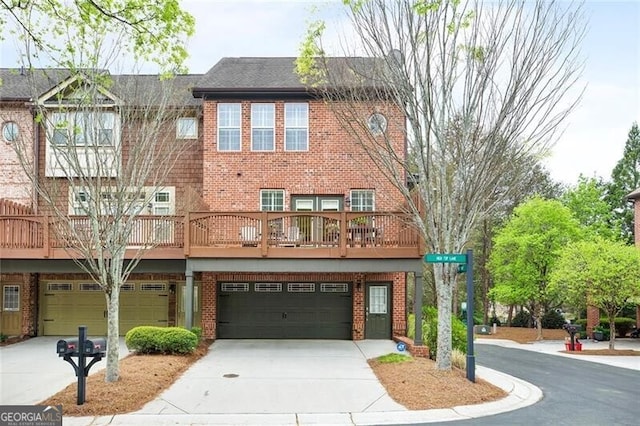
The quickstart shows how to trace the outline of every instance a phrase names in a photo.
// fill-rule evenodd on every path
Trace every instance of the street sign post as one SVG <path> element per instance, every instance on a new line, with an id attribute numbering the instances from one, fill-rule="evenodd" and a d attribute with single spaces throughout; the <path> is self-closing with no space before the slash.
<path id="1" fill-rule="evenodd" d="M 458 263 L 457 273 L 466 273 L 467 301 L 466 300 L 467 310 L 466 315 L 467 333 L 467 346 L 466 369 L 466 376 L 469 381 L 475 382 L 475 361 L 473 335 L 474 290 L 473 285 L 473 251 L 468 249 L 466 254 L 444 253 L 433 253 L 425 254 L 424 259 L 426 263 Z"/>
<path id="2" fill-rule="evenodd" d="M 425 262 L 430 263 L 454 263 L 467 264 L 467 254 L 447 254 L 429 253 L 424 256 Z"/>

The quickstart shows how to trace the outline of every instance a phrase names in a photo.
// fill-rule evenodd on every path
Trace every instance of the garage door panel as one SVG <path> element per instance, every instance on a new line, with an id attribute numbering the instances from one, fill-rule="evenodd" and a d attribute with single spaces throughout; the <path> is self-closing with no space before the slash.
<path id="1" fill-rule="evenodd" d="M 270 291 L 256 291 L 254 284 L 242 286 L 237 283 L 221 283 L 218 292 L 218 321 L 217 334 L 219 338 L 297 338 L 351 339 L 352 311 L 352 299 L 349 286 L 341 283 L 344 290 L 340 293 L 321 291 L 322 287 L 317 283 L 296 283 L 292 285 L 277 286 L 273 284 L 263 283 L 262 288 Z M 232 291 L 225 291 L 228 287 Z"/>
<path id="2" fill-rule="evenodd" d="M 75 282 L 67 283 L 43 283 L 41 304 L 43 335 L 77 335 L 79 325 L 86 325 L 91 336 L 107 335 L 106 301 L 104 293 L 98 290 L 91 290 L 92 284 Z M 166 283 L 145 283 L 144 292 L 142 284 L 126 284 L 121 288 L 119 314 L 120 318 L 119 331 L 122 336 L 132 328 L 139 325 L 151 325 L 166 326 L 168 322 L 168 295 Z"/>

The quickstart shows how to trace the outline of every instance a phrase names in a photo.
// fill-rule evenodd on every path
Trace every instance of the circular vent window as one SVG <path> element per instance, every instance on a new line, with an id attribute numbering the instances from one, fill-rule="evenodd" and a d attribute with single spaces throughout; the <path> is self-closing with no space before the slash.
<path id="1" fill-rule="evenodd" d="M 382 114 L 378 113 L 373 113 L 368 119 L 367 123 L 370 131 L 373 135 L 377 136 L 382 134 L 386 131 L 387 125 L 387 121 L 386 117 Z"/>
<path id="2" fill-rule="evenodd" d="M 15 142 L 18 137 L 18 126 L 15 122 L 9 121 L 3 124 L 2 129 L 2 133 L 3 139 L 7 142 Z"/>

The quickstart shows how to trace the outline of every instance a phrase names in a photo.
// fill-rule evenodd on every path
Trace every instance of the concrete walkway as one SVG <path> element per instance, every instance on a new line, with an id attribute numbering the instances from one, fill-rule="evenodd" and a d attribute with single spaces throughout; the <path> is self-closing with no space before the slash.
<path id="1" fill-rule="evenodd" d="M 319 425 L 367 425 L 424 423 L 448 420 L 460 420 L 514 410 L 534 403 L 542 398 L 542 392 L 530 384 L 490 369 L 478 367 L 477 376 L 498 385 L 510 394 L 505 399 L 487 404 L 423 411 L 409 411 L 391 399 L 366 362 L 370 358 L 397 351 L 394 342 L 373 340 L 359 341 L 264 340 L 219 340 L 213 344 L 208 354 L 187 371 L 179 380 L 156 399 L 135 413 L 103 417 L 65 418 L 65 425 L 173 425 L 178 424 L 201 425 Z"/>
<path id="2" fill-rule="evenodd" d="M 478 366 L 476 376 L 499 386 L 509 394 L 506 398 L 492 403 L 433 410 L 409 411 L 392 400 L 378 381 L 365 360 L 398 350 L 392 341 L 244 340 L 218 340 L 212 346 L 208 354 L 195 364 L 165 392 L 137 412 L 123 415 L 92 417 L 64 417 L 64 425 L 183 425 L 319 425 L 369 425 L 425 423 L 474 418 L 515 410 L 535 403 L 542 398 L 542 392 L 535 386 L 497 371 Z M 0 405 L 35 404 L 75 381 L 72 368 L 55 354 L 55 337 L 42 337 L 0 348 Z M 564 354 L 564 341 L 543 341 L 525 345 L 503 340 L 477 339 L 475 344 L 492 344 L 552 354 L 640 370 L 640 357 L 617 357 Z M 640 339 L 618 341 L 616 347 L 640 350 Z M 607 348 L 607 342 L 583 341 L 583 349 Z M 121 356 L 129 353 L 121 341 Z M 103 362 L 93 367 L 96 371 L 105 366 Z"/>

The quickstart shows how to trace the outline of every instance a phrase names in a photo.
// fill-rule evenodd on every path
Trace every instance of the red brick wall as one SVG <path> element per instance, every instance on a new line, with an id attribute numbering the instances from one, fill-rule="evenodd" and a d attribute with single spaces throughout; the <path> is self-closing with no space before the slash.
<path id="1" fill-rule="evenodd" d="M 19 133 L 19 137 L 17 142 L 7 143 L 0 133 L 0 198 L 4 198 L 28 206 L 32 206 L 33 196 L 31 184 L 20 163 L 16 152 L 16 148 L 20 149 L 29 161 L 33 161 L 33 121 L 31 113 L 26 107 L 14 104 L 0 104 L 0 132 L 4 123 L 10 121 L 14 122 L 18 125 Z"/>
<path id="2" fill-rule="evenodd" d="M 203 337 L 207 339 L 214 339 L 217 337 L 216 332 L 216 327 L 217 319 L 216 315 L 217 283 L 216 276 L 214 273 L 204 272 L 202 274 L 202 285 L 201 289 L 202 299 L 202 311 L 201 315 L 202 321 Z"/>
<path id="3" fill-rule="evenodd" d="M 376 189 L 376 210 L 396 210 L 402 205 L 402 200 L 397 191 L 377 170 L 351 136 L 342 128 L 326 104 L 320 101 L 309 101 L 309 152 L 284 152 L 284 102 L 280 100 L 262 100 L 258 102 L 275 102 L 275 152 L 251 152 L 251 123 L 250 119 L 251 101 L 242 101 L 242 152 L 218 152 L 217 147 L 217 102 L 209 100 L 203 103 L 204 125 L 204 200 L 212 210 L 255 210 L 260 206 L 259 189 L 285 189 L 285 210 L 290 210 L 290 196 L 306 194 L 347 195 L 351 189 Z M 404 152 L 404 127 L 388 126 L 395 129 L 391 134 L 398 152 Z M 405 123 L 397 111 L 387 117 L 390 123 Z M 219 102 L 238 102 L 231 100 Z"/>
<path id="4" fill-rule="evenodd" d="M 600 315 L 599 308 L 588 304 L 587 311 L 587 322 L 586 331 L 588 336 L 592 337 L 593 328 L 599 324 L 600 320 Z"/>

